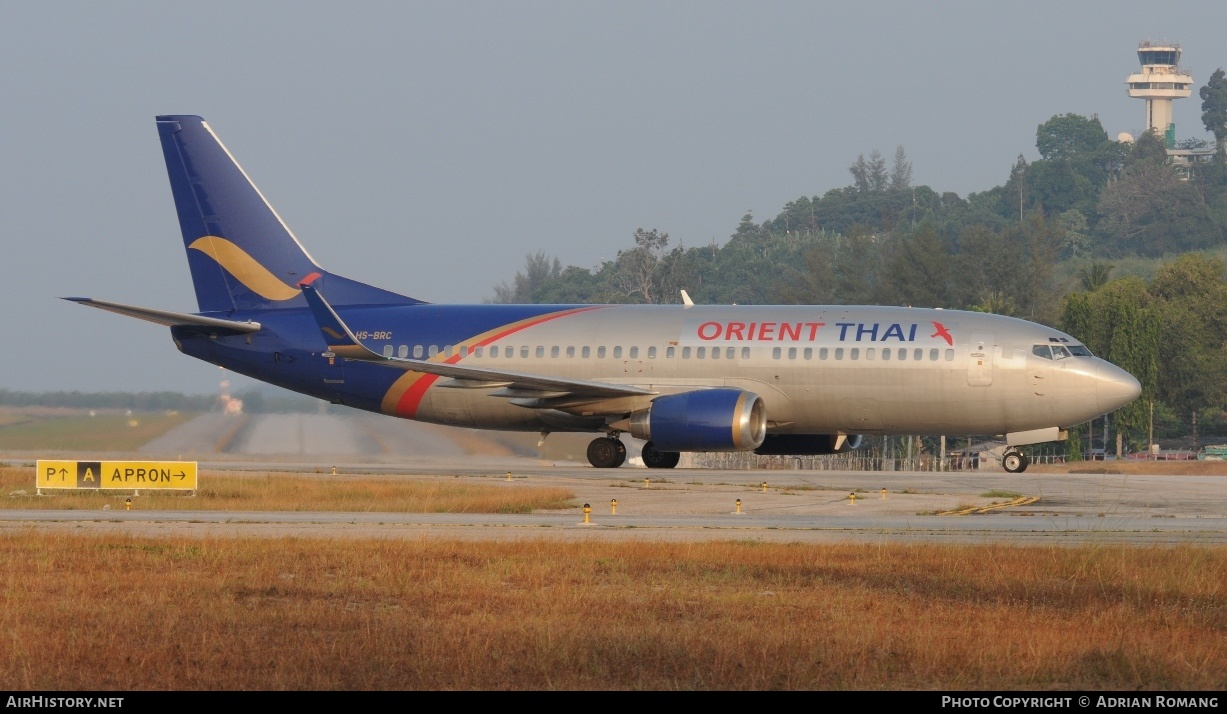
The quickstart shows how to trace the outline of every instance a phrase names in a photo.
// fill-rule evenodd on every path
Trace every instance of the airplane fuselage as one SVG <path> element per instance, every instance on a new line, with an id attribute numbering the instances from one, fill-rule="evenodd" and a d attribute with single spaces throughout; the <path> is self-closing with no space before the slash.
<path id="1" fill-rule="evenodd" d="M 661 395 L 721 386 L 754 392 L 765 402 L 768 432 L 774 434 L 1001 434 L 1082 423 L 1102 413 L 1137 382 L 1110 364 L 1092 356 L 1038 356 L 1038 348 L 1077 346 L 1077 341 L 1051 328 L 1012 318 L 975 312 L 866 306 L 663 306 L 645 305 L 455 306 L 425 305 L 338 308 L 338 313 L 368 347 L 387 356 L 641 386 Z M 590 404 L 538 394 L 517 396 L 490 386 L 473 386 L 383 363 L 347 360 L 330 354 L 308 309 L 261 311 L 262 330 L 251 336 L 210 337 L 197 332 L 176 329 L 176 342 L 185 353 L 267 382 L 357 408 L 436 423 L 492 429 L 547 431 L 598 431 L 606 425 L 606 416 L 646 407 L 650 398 L 636 397 Z"/>

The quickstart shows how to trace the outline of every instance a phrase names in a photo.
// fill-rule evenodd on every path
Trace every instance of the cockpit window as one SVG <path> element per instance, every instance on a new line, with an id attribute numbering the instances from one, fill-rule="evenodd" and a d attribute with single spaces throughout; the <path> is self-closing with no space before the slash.
<path id="1" fill-rule="evenodd" d="M 1034 345 L 1032 351 L 1034 355 L 1049 360 L 1053 359 L 1049 345 L 1040 344 L 1042 345 Z"/>
<path id="2" fill-rule="evenodd" d="M 1072 344 L 1068 346 L 1068 348 L 1072 355 L 1078 357 L 1093 357 L 1093 354 L 1085 346 L 1081 345 Z"/>
<path id="3" fill-rule="evenodd" d="M 1053 353 L 1053 358 L 1057 360 L 1065 359 L 1071 357 L 1070 351 L 1064 346 L 1058 345 L 1053 345 L 1051 349 Z"/>

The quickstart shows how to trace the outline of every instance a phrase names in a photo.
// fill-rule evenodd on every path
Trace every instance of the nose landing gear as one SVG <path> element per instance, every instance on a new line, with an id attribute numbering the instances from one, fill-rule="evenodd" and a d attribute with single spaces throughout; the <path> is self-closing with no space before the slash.
<path id="1" fill-rule="evenodd" d="M 1029 459 L 1019 451 L 1015 449 L 1009 449 L 1004 454 L 1002 458 L 1002 465 L 1005 470 L 1010 473 L 1020 473 L 1026 470 L 1029 464 Z"/>

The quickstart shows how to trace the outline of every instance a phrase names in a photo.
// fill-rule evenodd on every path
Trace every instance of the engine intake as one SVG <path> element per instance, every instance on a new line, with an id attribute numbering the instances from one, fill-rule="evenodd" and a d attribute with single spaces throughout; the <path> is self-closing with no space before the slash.
<path id="1" fill-rule="evenodd" d="M 859 448 L 862 442 L 862 435 L 841 436 L 822 434 L 813 435 L 805 434 L 780 434 L 767 436 L 762 445 L 755 449 L 755 453 L 761 455 L 825 455 L 848 452 Z"/>
<path id="2" fill-rule="evenodd" d="M 735 389 L 707 389 L 660 397 L 654 400 L 649 408 L 632 414 L 630 420 L 630 433 L 636 438 L 652 441 L 655 449 L 667 452 L 694 451 L 746 451 L 755 449 L 762 444 L 766 435 L 766 419 L 765 406 L 760 396 L 747 391 Z"/>

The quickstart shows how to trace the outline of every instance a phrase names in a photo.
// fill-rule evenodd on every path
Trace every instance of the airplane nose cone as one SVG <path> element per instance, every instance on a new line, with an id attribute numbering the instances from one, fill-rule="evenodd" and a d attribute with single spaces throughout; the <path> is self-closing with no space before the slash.
<path id="1" fill-rule="evenodd" d="M 1096 382 L 1096 395 L 1099 408 L 1102 413 L 1108 413 L 1128 404 L 1138 398 L 1141 393 L 1141 386 L 1139 381 L 1126 371 L 1108 363 L 1103 363 Z"/>

